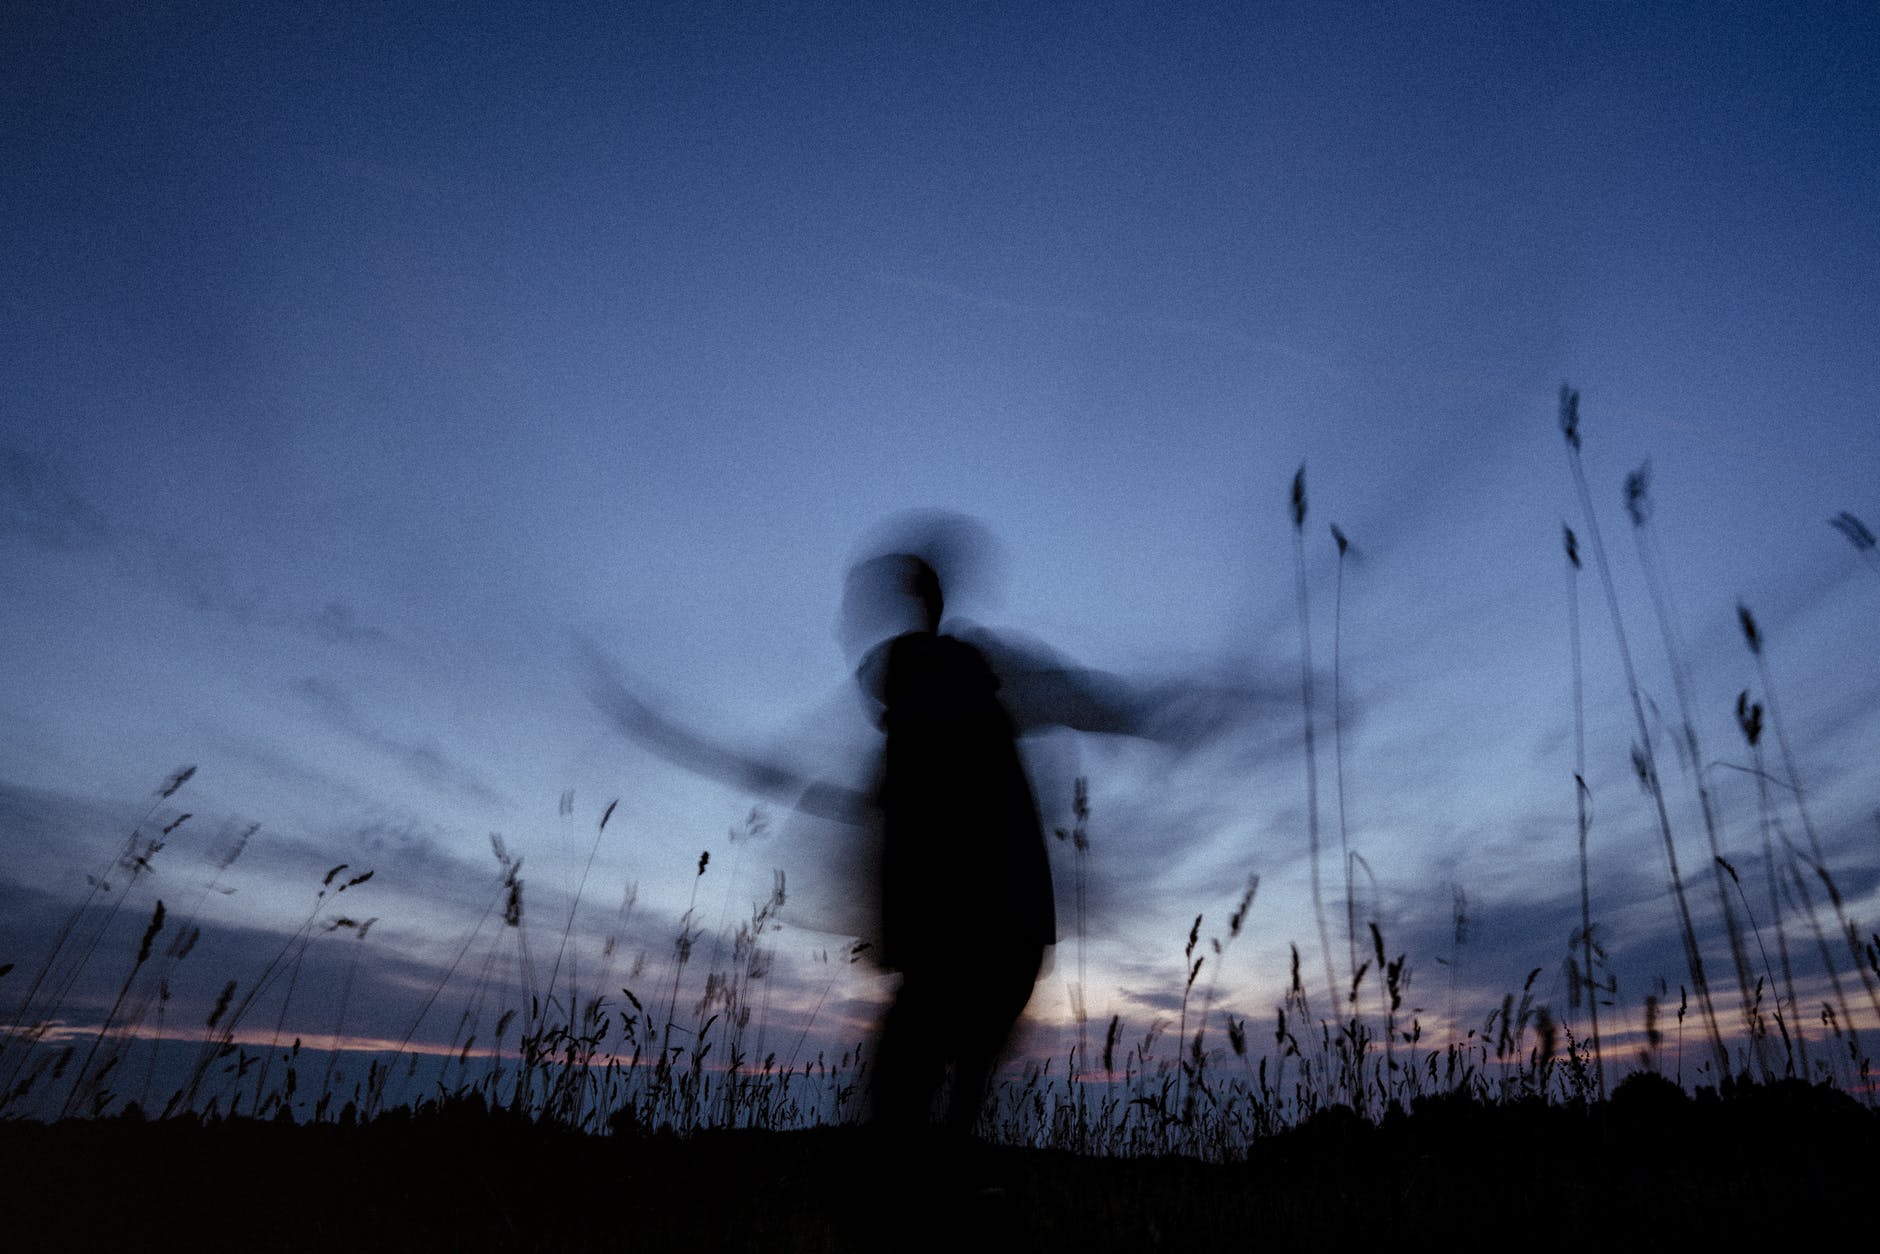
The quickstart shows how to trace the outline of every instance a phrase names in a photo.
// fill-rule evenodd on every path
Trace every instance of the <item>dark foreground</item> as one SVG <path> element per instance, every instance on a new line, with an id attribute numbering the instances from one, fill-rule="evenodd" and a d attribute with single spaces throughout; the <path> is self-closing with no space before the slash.
<path id="1" fill-rule="evenodd" d="M 1880 1116 L 1840 1092 L 1789 1084 L 1688 1099 L 1665 1087 L 1638 1086 L 1600 1107 L 1425 1102 L 1374 1127 L 1339 1109 L 1255 1145 L 1242 1163 L 1082 1158 L 1053 1151 L 885 1143 L 861 1129 L 596 1139 L 462 1109 L 387 1119 L 366 1127 L 130 1120 L 0 1125 L 0 1237 L 10 1248 L 113 1249 L 175 1244 L 198 1250 L 872 1250 L 898 1247 L 1063 1250 L 1344 1247 L 1368 1242 L 1563 1248 L 1597 1242 L 1631 1247 L 1689 1235 L 1741 1244 L 1763 1234 L 1819 1232 L 1866 1210 L 1880 1176 Z"/>

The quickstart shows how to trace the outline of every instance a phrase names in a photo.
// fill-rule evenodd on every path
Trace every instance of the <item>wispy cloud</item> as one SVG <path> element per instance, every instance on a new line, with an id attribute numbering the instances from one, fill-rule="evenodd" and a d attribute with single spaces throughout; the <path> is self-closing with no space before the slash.
<path id="1" fill-rule="evenodd" d="M 411 776 L 437 789 L 457 793 L 477 803 L 505 806 L 504 797 L 469 769 L 452 760 L 439 746 L 432 742 L 401 739 L 370 723 L 355 705 L 350 696 L 332 681 L 316 677 L 304 677 L 295 684 L 295 690 L 329 725 L 400 764 Z"/>
<path id="2" fill-rule="evenodd" d="M 1132 315 L 1117 316 L 1076 305 L 1021 300 L 967 289 L 947 282 L 897 271 L 879 271 L 872 277 L 882 286 L 938 298 L 952 304 L 1008 318 L 1098 327 L 1221 343 L 1288 358 L 1322 371 L 1330 371 L 1335 365 L 1330 359 L 1291 344 L 1255 335 L 1219 320 Z"/>
<path id="3" fill-rule="evenodd" d="M 322 639 L 330 643 L 369 645 L 383 644 L 391 638 L 385 631 L 360 621 L 354 607 L 347 601 L 335 599 L 327 602 L 307 620 L 313 631 Z"/>
<path id="4" fill-rule="evenodd" d="M 0 445 L 0 537 L 18 537 L 41 550 L 77 561 L 101 560 L 113 574 L 133 585 L 153 590 L 197 612 L 242 624 L 313 636 L 330 644 L 373 648 L 393 642 L 389 633 L 365 620 L 351 600 L 332 596 L 312 607 L 295 606 L 275 588 L 272 573 L 258 573 L 229 553 L 157 527 L 130 527 L 114 521 L 78 489 L 69 473 L 56 462 L 12 445 Z"/>
<path id="5" fill-rule="evenodd" d="M 55 465 L 16 447 L 0 445 L 0 535 L 18 535 L 43 548 L 64 552 L 96 551 L 105 547 L 111 538 L 111 530 L 103 518 L 81 497 Z"/>

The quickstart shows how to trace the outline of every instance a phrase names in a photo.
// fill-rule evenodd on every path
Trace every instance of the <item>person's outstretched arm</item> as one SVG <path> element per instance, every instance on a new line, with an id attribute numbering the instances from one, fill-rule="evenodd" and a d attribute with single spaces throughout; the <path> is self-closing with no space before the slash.
<path id="1" fill-rule="evenodd" d="M 958 630 L 959 637 L 980 649 L 1001 681 L 1000 696 L 1021 733 L 1055 726 L 1088 732 L 1131 736 L 1180 746 L 1193 745 L 1237 723 L 1289 706 L 1297 698 L 1293 687 L 1249 681 L 1231 682 L 1201 675 L 1140 682 L 1094 668 L 1078 666 L 1044 644 L 1019 634 L 969 626 Z"/>
<path id="2" fill-rule="evenodd" d="M 864 793 L 824 780 L 813 779 L 788 764 L 759 756 L 707 738 L 656 710 L 632 694 L 617 666 L 591 641 L 577 635 L 574 648 L 588 696 L 616 728 L 634 742 L 686 770 L 771 799 L 820 817 L 852 824 L 871 822 L 870 806 Z"/>

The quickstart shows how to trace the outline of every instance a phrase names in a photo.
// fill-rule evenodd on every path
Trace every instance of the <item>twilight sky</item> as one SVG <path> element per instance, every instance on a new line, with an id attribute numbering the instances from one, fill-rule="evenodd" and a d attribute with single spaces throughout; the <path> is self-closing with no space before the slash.
<path id="1" fill-rule="evenodd" d="M 0 345 L 0 958 L 25 968 L 174 767 L 200 771 L 158 814 L 194 813 L 126 903 L 124 951 L 154 898 L 196 899 L 229 832 L 262 826 L 204 909 L 224 945 L 177 993 L 202 1004 L 300 922 L 332 863 L 376 870 L 347 908 L 376 916 L 361 1031 L 394 1037 L 497 890 L 491 831 L 524 859 L 536 956 L 553 951 L 604 806 L 618 798 L 584 891 L 580 943 L 597 950 L 629 881 L 639 890 L 629 927 L 654 979 L 693 891 L 702 916 L 735 917 L 787 871 L 774 1012 L 814 999 L 843 891 L 831 832 L 771 804 L 769 836 L 730 844 L 758 797 L 683 772 L 619 736 L 585 693 L 576 635 L 596 641 L 643 695 L 710 736 L 832 776 L 854 772 L 870 732 L 834 628 L 844 570 L 883 518 L 918 505 L 975 515 L 1002 545 L 997 593 L 959 611 L 1128 676 L 1249 679 L 1285 695 L 1197 754 L 1060 734 L 1039 745 L 1039 790 L 1060 815 L 1076 774 L 1092 779 L 1090 1012 L 1144 1023 L 1179 999 L 1189 923 L 1217 935 L 1251 873 L 1263 886 L 1219 979 L 1221 1000 L 1263 1018 L 1282 989 L 1290 940 L 1313 962 L 1289 481 L 1303 461 L 1324 839 L 1338 845 L 1330 709 L 1337 524 L 1349 537 L 1340 640 L 1348 836 L 1370 867 L 1360 907 L 1413 962 L 1415 1006 L 1446 1009 L 1452 885 L 1466 891 L 1475 932 L 1457 979 L 1498 999 L 1540 965 L 1539 994 L 1564 1008 L 1559 963 L 1578 918 L 1565 520 L 1589 543 L 1555 416 L 1560 381 L 1581 387 L 1585 460 L 1702 929 L 1717 911 L 1694 790 L 1668 739 L 1677 703 L 1621 488 L 1649 457 L 1653 540 L 1686 657 L 1705 759 L 1747 765 L 1731 705 L 1759 682 L 1733 607 L 1754 607 L 1819 834 L 1858 919 L 1879 917 L 1880 567 L 1827 523 L 1842 510 L 1880 526 L 1880 18 L 1870 5 L 723 5 L 182 6 L 96 4 L 16 10 L 0 43 L 5 234 Z M 1594 904 L 1631 1015 L 1655 978 L 1682 979 L 1658 830 L 1629 760 L 1636 733 L 1596 573 L 1581 574 Z M 1751 776 L 1712 766 L 1725 847 L 1760 910 L 1760 834 Z M 826 1026 L 884 988 L 856 970 L 838 982 Z M 1061 1018 L 1069 945 L 1032 1009 Z M 121 966 L 66 1011 L 96 1023 Z"/>

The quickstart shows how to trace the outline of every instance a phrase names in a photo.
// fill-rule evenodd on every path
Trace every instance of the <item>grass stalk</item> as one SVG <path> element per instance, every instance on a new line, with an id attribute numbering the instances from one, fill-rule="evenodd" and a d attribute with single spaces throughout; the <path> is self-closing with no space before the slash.
<path id="1" fill-rule="evenodd" d="M 1634 752 L 1641 778 L 1653 801 L 1666 856 L 1687 966 L 1698 997 L 1719 1078 L 1730 1074 L 1730 1063 L 1717 1021 L 1680 870 L 1675 843 L 1654 754 L 1640 690 L 1580 454 L 1581 443 L 1578 428 L 1578 393 L 1563 384 L 1560 393 L 1560 422 L 1568 447 L 1570 468 L 1580 501 L 1613 625 L 1629 697 L 1640 739 Z"/>
<path id="2" fill-rule="evenodd" d="M 1602 987 L 1595 964 L 1596 944 L 1590 906 L 1590 886 L 1588 840 L 1590 824 L 1588 806 L 1590 793 L 1586 783 L 1584 693 L 1578 581 L 1581 566 L 1577 538 L 1571 527 L 1562 523 L 1567 569 L 1567 587 L 1575 734 L 1574 786 L 1577 824 L 1581 925 L 1578 938 L 1581 946 L 1581 982 L 1588 1004 L 1590 1046 L 1593 1058 L 1597 1091 L 1602 1100 L 1607 1093 L 1598 1010 Z"/>
<path id="3" fill-rule="evenodd" d="M 1766 1080 L 1772 1076 L 1762 1034 L 1755 1031 L 1752 1020 L 1754 974 L 1745 950 L 1741 926 L 1724 873 L 1725 861 L 1718 834 L 1717 805 L 1708 784 L 1694 718 L 1689 665 L 1678 634 L 1665 582 L 1660 570 L 1649 489 L 1649 462 L 1627 477 L 1624 498 L 1633 527 L 1633 536 L 1667 657 L 1681 723 L 1680 754 L 1693 780 L 1710 852 L 1714 883 L 1739 990 L 1740 1010 L 1760 1072 Z"/>
<path id="4" fill-rule="evenodd" d="M 1876 1018 L 1880 1020 L 1880 990 L 1863 961 L 1858 930 L 1849 918 L 1840 890 L 1829 869 L 1817 831 L 1808 807 L 1806 794 L 1781 714 L 1764 647 L 1764 638 L 1749 607 L 1738 602 L 1739 621 L 1746 641 L 1755 659 L 1767 706 L 1770 726 L 1774 729 L 1792 795 L 1808 841 L 1813 870 L 1827 891 L 1841 937 L 1847 946 L 1854 970 L 1863 983 Z M 1843 1019 L 1852 1040 L 1858 1040 L 1858 1034 L 1843 1005 Z"/>
<path id="5" fill-rule="evenodd" d="M 1770 914 L 1776 933 L 1783 990 L 1789 1008 L 1788 1019 L 1791 1035 L 1800 1056 L 1804 1078 L 1811 1073 L 1807 1036 L 1797 995 L 1791 958 L 1786 936 L 1785 911 L 1782 904 L 1781 881 L 1784 867 L 1776 861 L 1772 832 L 1775 826 L 1774 809 L 1769 792 L 1769 778 L 1764 767 L 1761 744 L 1763 709 L 1761 703 L 1751 703 L 1747 689 L 1739 694 L 1736 707 L 1738 725 L 1753 755 L 1758 796 L 1758 816 Z"/>
<path id="6" fill-rule="evenodd" d="M 165 826 L 160 837 L 146 839 L 141 854 L 138 847 L 143 831 L 163 802 L 173 797 L 197 772 L 193 765 L 176 769 L 156 791 L 150 805 L 131 829 L 121 850 L 87 879 L 87 891 L 56 932 L 50 949 L 29 983 L 8 1030 L 0 1034 L 0 1064 L 17 1049 L 17 1055 L 0 1088 L 0 1095 L 12 1090 L 27 1059 L 51 1025 L 139 877 L 150 869 L 151 859 L 163 848 L 163 841 L 191 816 L 187 812 Z M 81 926 L 91 914 L 99 896 L 111 896 L 99 920 L 80 936 Z M 128 876 L 121 892 L 113 893 L 110 877 L 121 869 Z"/>
<path id="7" fill-rule="evenodd" d="M 1339 1004 L 1339 981 L 1334 968 L 1330 935 L 1325 916 L 1321 880 L 1321 860 L 1315 739 L 1314 694 L 1306 569 L 1303 546 L 1303 526 L 1307 511 L 1304 477 L 1305 466 L 1302 462 L 1291 484 L 1290 509 L 1294 529 L 1295 573 L 1296 595 L 1300 628 L 1302 667 L 1302 689 L 1311 893 L 1325 971 L 1328 1006 L 1335 1009 Z"/>
<path id="8" fill-rule="evenodd" d="M 1350 547 L 1348 538 L 1335 523 L 1329 527 L 1337 550 L 1334 621 L 1333 694 L 1332 708 L 1334 739 L 1335 775 L 1342 864 L 1344 871 L 1345 912 L 1347 928 L 1348 970 L 1355 973 L 1357 965 L 1356 914 L 1352 854 L 1349 843 L 1343 744 L 1342 690 L 1342 593 L 1346 561 Z"/>
<path id="9" fill-rule="evenodd" d="M 101 1044 L 111 1032 L 132 986 L 151 954 L 153 941 L 164 925 L 166 912 L 163 902 L 159 898 L 141 941 L 131 970 L 127 975 L 110 1009 L 93 1037 L 85 1058 L 74 1077 L 67 1099 L 60 1112 L 61 1118 L 70 1115 L 85 1093 L 87 1079 L 95 1079 L 91 1068 Z"/>

